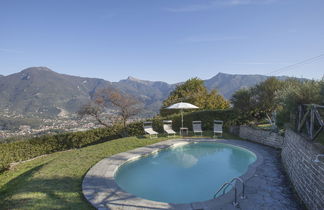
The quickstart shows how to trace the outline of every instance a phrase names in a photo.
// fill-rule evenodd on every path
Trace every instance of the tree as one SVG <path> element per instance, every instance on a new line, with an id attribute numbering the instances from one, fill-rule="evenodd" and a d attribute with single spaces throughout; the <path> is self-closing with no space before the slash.
<path id="1" fill-rule="evenodd" d="M 201 109 L 225 109 L 230 107 L 229 102 L 215 90 L 208 92 L 207 88 L 204 85 L 204 81 L 200 79 L 196 78 L 191 78 L 184 83 L 178 86 L 172 91 L 167 99 L 163 101 L 163 106 L 160 111 L 161 115 L 169 114 L 173 111 L 169 110 L 166 110 L 163 108 L 179 102 L 186 102 L 191 103 L 197 106 Z"/>
<path id="2" fill-rule="evenodd" d="M 256 98 L 257 98 L 255 89 L 254 87 L 249 89 L 245 88 L 241 89 L 235 92 L 232 97 L 231 100 L 233 106 L 233 110 L 235 111 L 237 116 L 237 120 L 242 123 L 249 123 L 259 121 L 265 118 L 265 113 L 258 108 L 258 104 Z"/>
<path id="3" fill-rule="evenodd" d="M 124 128 L 126 128 L 127 120 L 136 115 L 140 112 L 139 101 L 132 96 L 127 94 L 123 94 L 120 92 L 116 90 L 107 89 L 103 89 L 103 90 L 99 92 L 97 99 L 96 99 L 100 105 L 101 104 L 106 107 L 113 106 L 111 107 L 115 108 L 115 112 L 121 119 Z"/>
<path id="4" fill-rule="evenodd" d="M 214 109 L 228 109 L 230 106 L 230 102 L 223 97 L 223 96 L 219 94 L 217 90 L 213 89 L 215 90 L 209 91 L 211 92 L 207 95 L 205 103 L 205 109 L 211 110 Z"/>
<path id="5" fill-rule="evenodd" d="M 93 116 L 100 124 L 105 126 L 109 126 L 109 123 L 105 122 L 102 118 L 102 114 L 104 113 L 108 114 L 110 123 L 113 124 L 121 120 L 122 127 L 123 125 L 124 135 L 127 135 L 127 121 L 132 117 L 138 114 L 141 110 L 139 101 L 132 96 L 121 92 L 111 88 L 105 88 L 97 91 L 91 103 L 84 105 L 80 110 L 78 114 L 82 116 L 87 115 Z M 109 109 L 111 111 L 108 113 Z"/>
<path id="6" fill-rule="evenodd" d="M 310 80 L 303 81 L 297 80 L 287 80 L 283 89 L 278 92 L 278 100 L 281 106 L 283 107 L 278 114 L 278 122 L 281 126 L 285 123 L 289 122 L 293 124 L 295 120 L 298 108 L 299 105 L 306 104 L 324 104 L 324 78 L 320 81 Z"/>
<path id="7" fill-rule="evenodd" d="M 256 107 L 255 100 L 254 102 L 253 97 L 251 89 L 248 89 L 244 88 L 239 90 L 234 93 L 231 99 L 231 102 L 233 106 L 234 111 L 236 111 L 240 117 L 240 120 L 246 121 L 251 120 L 257 118 L 255 107 Z"/>
<path id="8" fill-rule="evenodd" d="M 235 110 L 239 112 L 249 120 L 253 119 L 258 121 L 264 118 L 266 118 L 272 126 L 275 126 L 274 122 L 275 112 L 280 108 L 280 104 L 278 103 L 277 96 L 277 92 L 283 88 L 284 82 L 279 80 L 274 77 L 271 77 L 266 80 L 248 89 L 239 90 L 233 95 L 231 100 L 233 104 Z"/>
<path id="9" fill-rule="evenodd" d="M 279 80 L 274 77 L 269 78 L 263 82 L 257 85 L 252 89 L 252 93 L 255 97 L 256 102 L 256 106 L 257 112 L 261 115 L 265 115 L 269 122 L 272 126 L 275 126 L 275 113 L 280 107 L 280 105 L 277 99 L 277 92 L 281 90 L 284 86 L 284 82 Z"/>
<path id="10" fill-rule="evenodd" d="M 90 102 L 90 103 L 83 105 L 78 112 L 78 115 L 82 118 L 87 115 L 95 118 L 99 124 L 100 124 L 106 127 L 109 127 L 109 123 L 104 121 L 102 118 L 102 115 L 104 111 L 103 112 L 104 108 L 98 104 L 94 102 Z"/>
<path id="11" fill-rule="evenodd" d="M 323 76 L 321 81 L 320 82 L 320 103 L 323 104 L 324 104 L 324 76 Z"/>

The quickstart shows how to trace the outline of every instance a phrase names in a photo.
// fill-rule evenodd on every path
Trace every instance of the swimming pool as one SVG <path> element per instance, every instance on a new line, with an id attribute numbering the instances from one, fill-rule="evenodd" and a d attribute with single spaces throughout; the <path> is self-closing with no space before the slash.
<path id="1" fill-rule="evenodd" d="M 200 142 L 187 144 L 181 146 L 168 148 L 133 161 L 128 162 L 119 167 L 115 175 L 115 181 L 123 190 L 139 197 L 155 201 L 171 203 L 188 203 L 208 200 L 212 199 L 214 194 L 222 184 L 231 180 L 232 178 L 242 176 L 247 170 L 249 165 L 253 163 L 256 159 L 256 155 L 249 151 L 240 147 L 222 143 L 210 142 Z"/>

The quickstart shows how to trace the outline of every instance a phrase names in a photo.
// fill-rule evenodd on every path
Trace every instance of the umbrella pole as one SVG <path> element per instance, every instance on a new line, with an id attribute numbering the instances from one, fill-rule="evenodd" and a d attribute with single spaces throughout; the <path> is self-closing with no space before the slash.
<path id="1" fill-rule="evenodd" d="M 182 129 L 183 127 L 183 110 L 181 109 L 182 122 Z"/>

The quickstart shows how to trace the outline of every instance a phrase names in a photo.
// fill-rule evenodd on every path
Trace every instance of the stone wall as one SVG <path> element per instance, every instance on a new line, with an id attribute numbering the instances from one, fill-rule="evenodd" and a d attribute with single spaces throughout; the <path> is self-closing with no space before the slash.
<path id="1" fill-rule="evenodd" d="M 255 129 L 247 126 L 240 126 L 239 132 L 239 136 L 244 139 L 248 139 L 248 140 L 266 145 L 271 146 L 275 148 L 281 148 L 283 144 L 284 140 L 284 137 L 275 132 L 267 131 L 259 129 Z"/>
<path id="2" fill-rule="evenodd" d="M 229 128 L 229 132 L 237 136 L 239 136 L 240 128 L 240 126 L 230 126 Z"/>
<path id="3" fill-rule="evenodd" d="M 281 154 L 281 159 L 285 169 L 297 193 L 309 210 L 320 210 L 324 209 L 324 158 L 320 157 L 318 162 L 314 162 L 317 154 L 324 154 L 324 146 L 320 144 L 309 142 L 304 138 L 290 129 L 286 129 L 285 137 L 280 136 L 279 134 L 268 131 L 266 131 L 245 126 L 240 126 L 239 131 L 239 137 L 262 144 L 282 149 Z M 232 128 L 229 132 L 237 133 L 237 128 Z"/>
<path id="4" fill-rule="evenodd" d="M 324 209 L 324 165 L 323 158 L 318 158 L 322 161 L 318 162 L 314 162 L 315 158 L 317 154 L 323 154 L 324 152 L 323 146 L 318 144 L 308 142 L 307 140 L 293 131 L 288 129 L 285 134 L 285 142 L 281 154 L 282 158 L 282 162 L 291 181 L 300 198 L 301 198 L 308 209 L 316 209 L 320 210 Z"/>

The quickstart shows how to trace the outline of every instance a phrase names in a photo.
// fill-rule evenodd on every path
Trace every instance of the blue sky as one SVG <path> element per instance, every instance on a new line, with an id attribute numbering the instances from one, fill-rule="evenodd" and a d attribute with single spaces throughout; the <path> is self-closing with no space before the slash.
<path id="1" fill-rule="evenodd" d="M 280 68 L 320 55 L 324 54 L 324 0 L 318 0 L 0 0 L 0 74 L 7 75 L 32 66 L 46 66 L 60 73 L 91 77 L 97 77 L 112 81 L 116 81 L 131 76 L 143 79 L 165 81 L 170 83 L 183 81 L 191 77 L 209 78 L 220 72 L 238 74 L 268 74 Z M 324 74 L 324 56 L 290 68 L 285 68 L 272 74 L 320 79 Z"/>

